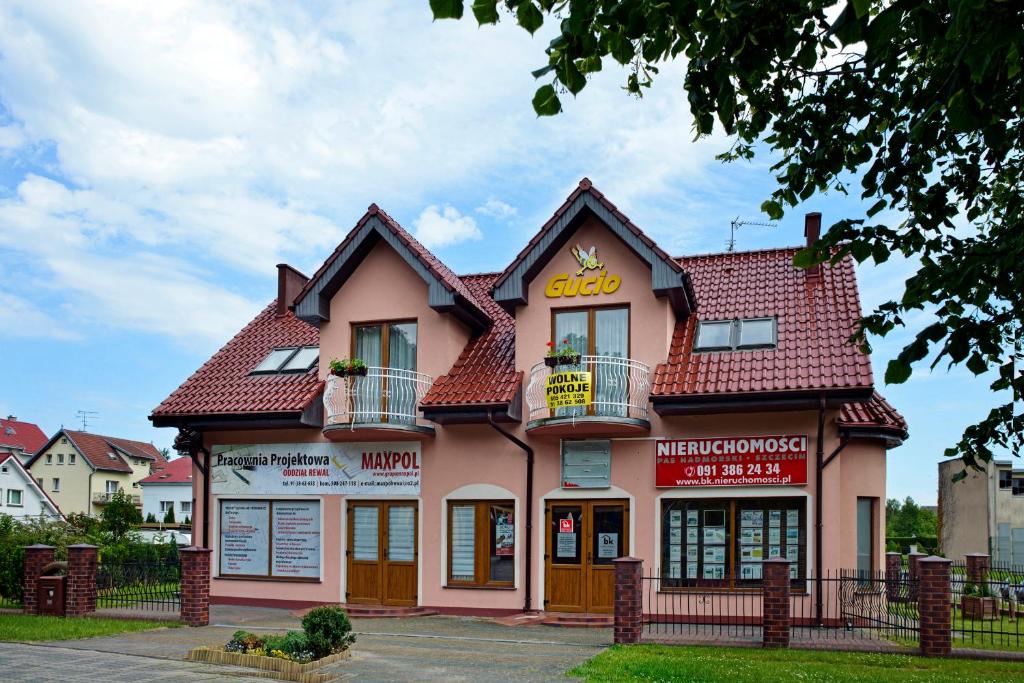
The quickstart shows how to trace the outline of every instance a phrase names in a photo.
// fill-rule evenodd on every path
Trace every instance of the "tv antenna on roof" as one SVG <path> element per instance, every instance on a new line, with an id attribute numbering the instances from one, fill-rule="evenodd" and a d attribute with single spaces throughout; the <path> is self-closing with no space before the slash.
<path id="1" fill-rule="evenodd" d="M 99 415 L 98 411 L 84 410 L 78 410 L 75 415 L 82 421 L 82 431 L 88 431 L 89 422 L 98 419 Z"/>
<path id="2" fill-rule="evenodd" d="M 726 244 L 727 246 L 727 252 L 731 252 L 735 251 L 735 236 L 738 229 L 743 226 L 770 227 L 772 228 L 777 227 L 777 223 L 768 223 L 744 220 L 738 216 L 730 222 L 730 237 Z"/>

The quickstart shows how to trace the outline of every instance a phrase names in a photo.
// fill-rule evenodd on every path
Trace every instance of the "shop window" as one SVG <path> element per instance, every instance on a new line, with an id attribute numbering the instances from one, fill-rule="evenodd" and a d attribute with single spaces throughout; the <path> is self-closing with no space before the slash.
<path id="1" fill-rule="evenodd" d="M 23 504 L 23 494 L 22 490 L 16 489 L 7 489 L 7 505 L 13 507 L 21 507 Z"/>
<path id="2" fill-rule="evenodd" d="M 309 371 L 319 360 L 319 347 L 312 346 L 304 347 L 281 347 L 272 349 L 259 365 L 253 369 L 251 374 L 302 373 Z"/>
<path id="3" fill-rule="evenodd" d="M 1009 469 L 1001 469 L 999 472 L 999 489 L 1012 489 L 1012 471 Z"/>
<path id="4" fill-rule="evenodd" d="M 321 521 L 320 502 L 312 500 L 221 500 L 219 523 L 219 578 L 258 578 L 279 580 L 316 581 L 320 579 L 321 561 Z"/>
<path id="5" fill-rule="evenodd" d="M 768 348 L 774 348 L 777 343 L 776 321 L 774 317 L 767 317 L 720 321 L 702 321 L 698 323 L 694 345 L 694 351 L 712 351 L 745 350 Z"/>
<path id="6" fill-rule="evenodd" d="M 857 543 L 857 571 L 860 578 L 869 579 L 876 566 L 875 557 L 875 549 L 877 505 L 877 498 L 857 497 L 856 521 Z"/>
<path id="7" fill-rule="evenodd" d="M 514 578 L 515 554 L 514 507 L 511 501 L 450 501 L 448 505 L 448 585 L 453 586 L 473 586 L 512 587 Z"/>
<path id="8" fill-rule="evenodd" d="M 806 574 L 806 500 L 802 498 L 773 498 L 769 499 L 732 499 L 666 500 L 662 505 L 661 579 L 663 588 L 708 588 L 731 589 L 755 588 L 760 586 L 762 578 L 762 562 L 769 558 L 784 557 L 790 560 L 790 574 L 795 589 L 802 590 L 802 579 Z"/>

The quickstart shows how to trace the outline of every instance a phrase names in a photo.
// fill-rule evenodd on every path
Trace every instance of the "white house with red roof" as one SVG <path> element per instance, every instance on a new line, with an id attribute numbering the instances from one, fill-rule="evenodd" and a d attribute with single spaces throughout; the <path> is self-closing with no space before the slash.
<path id="1" fill-rule="evenodd" d="M 9 415 L 5 418 L 0 418 L 0 454 L 11 454 L 18 458 L 22 463 L 26 463 L 47 441 L 46 435 L 36 424 L 18 420 L 14 415 Z"/>
<path id="2" fill-rule="evenodd" d="M 191 521 L 192 511 L 192 474 L 193 466 L 191 458 L 185 456 L 171 460 L 162 469 L 154 469 L 153 474 L 139 481 L 143 502 L 142 511 L 143 517 L 148 519 L 151 514 L 159 522 L 163 522 L 169 509 L 173 511 L 174 522 L 180 524 L 185 522 L 187 517 Z"/>
<path id="3" fill-rule="evenodd" d="M 130 496 L 137 507 L 142 508 L 142 493 L 139 482 L 166 464 L 165 458 L 153 444 L 122 438 L 99 435 L 77 430 L 61 429 L 49 439 L 27 463 L 26 468 L 34 479 L 56 503 L 63 514 L 82 513 L 97 516 L 116 491 L 123 490 Z"/>
<path id="4" fill-rule="evenodd" d="M 20 520 L 30 518 L 61 519 L 63 516 L 55 503 L 32 477 L 18 458 L 10 453 L 0 453 L 0 515 L 8 515 Z"/>
<path id="5" fill-rule="evenodd" d="M 612 610 L 614 558 L 631 554 L 664 589 L 695 589 L 742 595 L 761 586 L 763 560 L 785 560 L 804 615 L 816 609 L 809 578 L 830 571 L 881 571 L 883 562 L 886 456 L 909 435 L 903 418 L 876 391 L 870 358 L 848 341 L 862 312 L 851 258 L 805 270 L 793 266 L 794 255 L 819 236 L 821 214 L 807 214 L 800 245 L 746 252 L 670 257 L 585 178 L 501 273 L 455 274 L 378 206 L 372 205 L 311 278 L 280 264 L 277 297 L 152 412 L 154 426 L 178 428 L 177 446 L 194 457 L 195 543 L 212 549 L 211 601 L 299 606 L 326 602 L 497 614 L 536 609 L 554 613 L 608 613 Z"/>

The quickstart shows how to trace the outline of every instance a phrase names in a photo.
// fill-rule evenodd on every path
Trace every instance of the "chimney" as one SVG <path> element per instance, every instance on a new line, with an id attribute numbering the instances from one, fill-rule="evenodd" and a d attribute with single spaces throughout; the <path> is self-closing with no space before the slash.
<path id="1" fill-rule="evenodd" d="M 276 312 L 276 317 L 284 317 L 292 306 L 293 300 L 308 280 L 305 275 L 288 265 L 283 263 L 277 265 L 278 273 L 278 288 Z"/>
<path id="2" fill-rule="evenodd" d="M 805 247 L 810 248 L 819 239 L 821 230 L 821 212 L 812 212 L 805 215 L 805 225 L 804 232 L 806 240 Z M 822 270 L 822 266 L 818 264 L 806 270 L 808 280 L 817 280 L 821 278 Z"/>
<path id="3" fill-rule="evenodd" d="M 12 415 L 8 415 L 6 419 L 9 421 L 17 421 L 17 420 L 16 416 Z"/>

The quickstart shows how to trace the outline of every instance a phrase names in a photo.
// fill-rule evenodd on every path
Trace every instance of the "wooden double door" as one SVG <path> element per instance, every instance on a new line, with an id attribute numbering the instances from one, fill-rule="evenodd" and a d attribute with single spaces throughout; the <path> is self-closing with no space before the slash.
<path id="1" fill-rule="evenodd" d="M 612 613 L 614 604 L 614 559 L 628 555 L 629 547 L 628 501 L 619 500 L 549 502 L 546 507 L 545 578 L 545 609 L 549 611 L 570 612 Z"/>
<path id="2" fill-rule="evenodd" d="M 418 510 L 416 501 L 385 502 L 381 501 L 349 501 L 347 505 L 347 573 L 346 602 L 353 604 L 375 604 L 397 606 L 413 606 L 417 605 L 418 529 Z"/>

